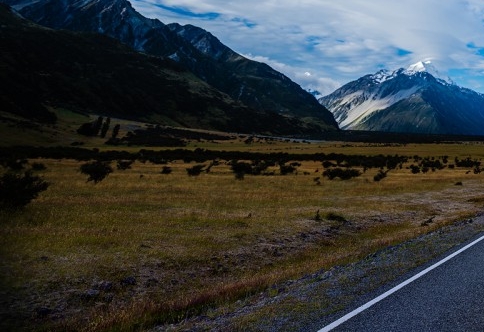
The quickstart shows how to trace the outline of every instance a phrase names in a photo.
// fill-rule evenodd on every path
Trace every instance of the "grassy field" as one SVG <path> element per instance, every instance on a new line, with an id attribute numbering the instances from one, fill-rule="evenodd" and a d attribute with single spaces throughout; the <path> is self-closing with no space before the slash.
<path id="1" fill-rule="evenodd" d="M 349 144 L 326 142 L 314 143 L 258 140 L 251 144 L 236 140 L 221 142 L 189 142 L 188 149 L 200 148 L 223 151 L 243 151 L 369 155 L 401 155 L 411 157 L 402 167 L 391 170 L 379 183 L 373 180 L 379 169 L 372 168 L 350 180 L 327 180 L 321 162 L 302 161 L 293 174 L 280 175 L 278 165 L 268 168 L 275 173 L 269 176 L 246 175 L 237 181 L 227 161 L 223 160 L 198 176 L 188 176 L 186 169 L 195 166 L 176 159 L 165 165 L 137 161 L 127 170 L 116 170 L 100 183 L 86 182 L 87 177 L 78 171 L 83 161 L 39 159 L 29 161 L 44 163 L 46 170 L 38 172 L 51 186 L 23 210 L 15 211 L 0 211 L 1 326 L 3 330 L 135 330 L 158 323 L 175 322 L 204 312 L 213 306 L 223 306 L 270 287 L 274 284 L 325 268 L 357 260 L 381 248 L 407 240 L 470 216 L 484 209 L 484 173 L 476 174 L 470 168 L 458 167 L 413 174 L 409 168 L 415 156 L 440 158 L 445 155 L 452 164 L 455 157 L 481 160 L 484 156 L 483 143 L 417 145 Z M 171 174 L 160 174 L 163 166 L 171 167 Z"/>

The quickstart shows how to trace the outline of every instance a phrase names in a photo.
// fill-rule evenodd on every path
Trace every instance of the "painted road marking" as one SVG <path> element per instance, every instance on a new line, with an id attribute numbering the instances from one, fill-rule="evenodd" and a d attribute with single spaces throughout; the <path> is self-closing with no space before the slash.
<path id="1" fill-rule="evenodd" d="M 399 290 L 407 285 L 423 276 L 429 272 L 453 258 L 468 249 L 475 245 L 484 239 L 484 235 L 476 240 L 445 258 L 433 265 L 417 274 L 372 300 L 363 305 L 330 324 L 319 330 L 318 332 L 328 332 L 352 318 L 382 300 Z"/>

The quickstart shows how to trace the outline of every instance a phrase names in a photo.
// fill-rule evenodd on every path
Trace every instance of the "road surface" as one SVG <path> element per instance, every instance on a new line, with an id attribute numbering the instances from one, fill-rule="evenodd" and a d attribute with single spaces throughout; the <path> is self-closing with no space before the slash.
<path id="1" fill-rule="evenodd" d="M 436 331 L 440 332 L 449 331 L 455 332 L 462 331 L 484 331 L 484 235 L 457 252 L 453 252 L 451 257 L 444 258 L 409 279 L 403 281 L 385 293 L 379 294 L 365 304 L 350 312 L 339 320 L 322 328 L 319 332 L 332 331 L 370 331 L 374 332 L 409 331 Z"/>

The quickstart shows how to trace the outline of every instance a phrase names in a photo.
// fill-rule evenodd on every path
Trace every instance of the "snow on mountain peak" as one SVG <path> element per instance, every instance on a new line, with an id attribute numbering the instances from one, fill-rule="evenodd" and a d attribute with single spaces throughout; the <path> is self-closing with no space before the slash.
<path id="1" fill-rule="evenodd" d="M 379 83 L 380 84 L 391 79 L 395 78 L 395 77 L 397 73 L 396 71 L 392 72 L 384 69 L 382 70 L 381 70 L 375 74 L 371 76 L 371 77 L 375 83 Z"/>
<path id="2" fill-rule="evenodd" d="M 424 72 L 426 72 L 435 77 L 439 82 L 453 85 L 455 84 L 452 79 L 446 76 L 442 75 L 432 63 L 432 62 L 428 60 L 426 61 L 420 61 L 416 63 L 409 66 L 403 73 L 410 76 L 419 73 Z"/>
<path id="3" fill-rule="evenodd" d="M 428 69 L 431 69 L 436 68 L 432 65 L 431 61 L 427 61 L 423 62 L 424 61 L 420 61 L 416 63 L 409 66 L 405 71 L 406 74 L 412 74 L 420 72 L 428 72 Z"/>

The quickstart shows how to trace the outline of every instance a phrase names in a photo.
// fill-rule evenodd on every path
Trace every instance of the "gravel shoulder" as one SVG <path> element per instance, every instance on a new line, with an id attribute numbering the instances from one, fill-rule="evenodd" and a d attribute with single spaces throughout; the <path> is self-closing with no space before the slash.
<path id="1" fill-rule="evenodd" d="M 150 331 L 311 331 L 316 331 L 345 314 L 348 307 L 357 307 L 413 274 L 431 264 L 434 260 L 484 232 L 484 212 L 470 219 L 463 220 L 398 245 L 389 247 L 374 253 L 357 262 L 342 266 L 337 266 L 329 270 L 322 270 L 297 280 L 291 280 L 275 286 L 264 292 L 237 302 L 228 307 L 214 309 L 203 316 L 192 318 L 176 325 L 158 326 Z"/>

